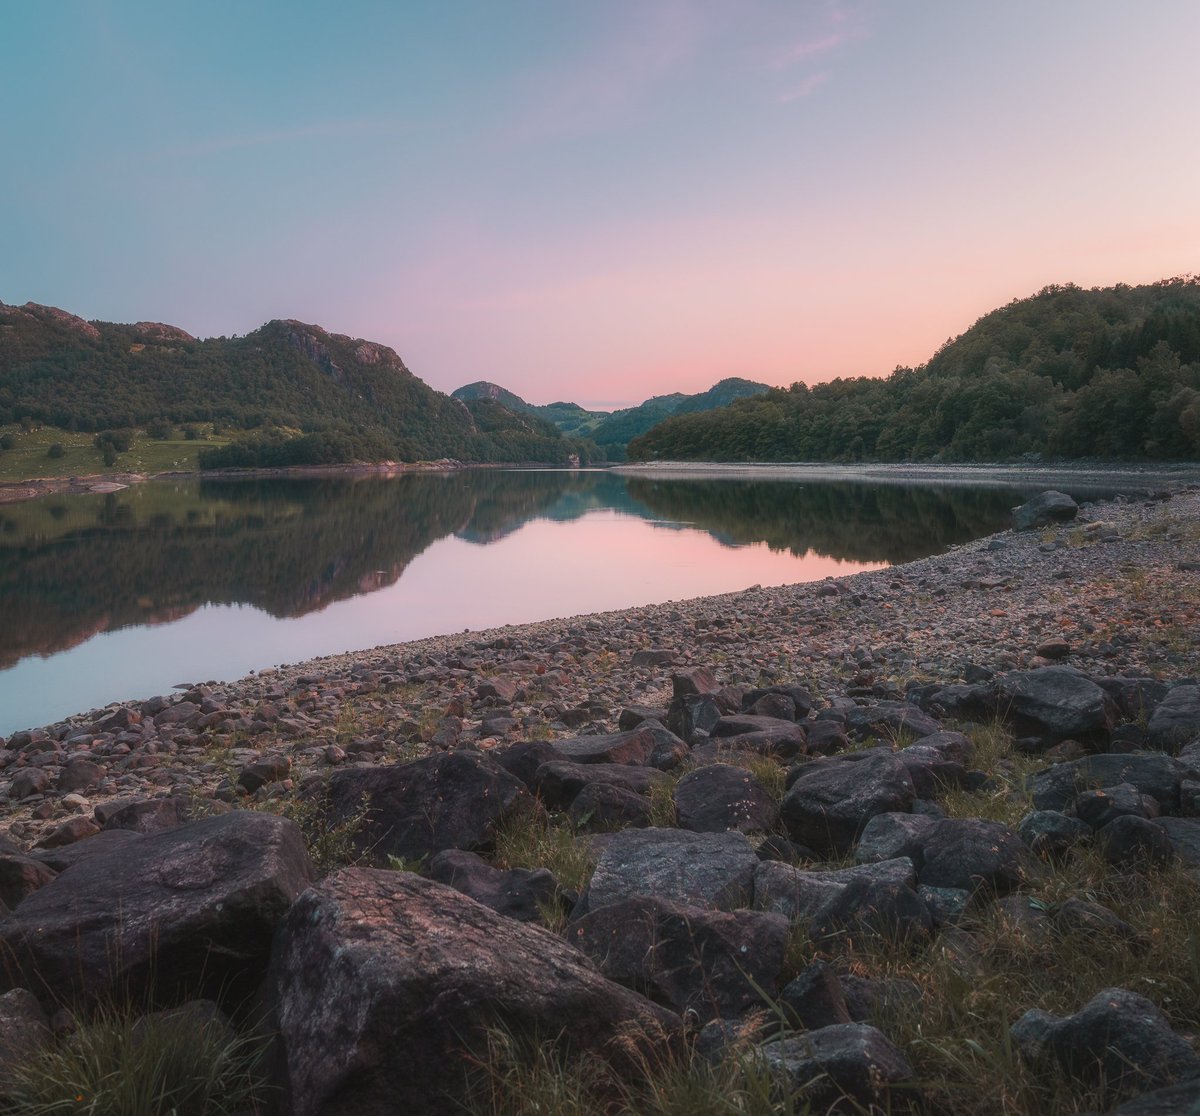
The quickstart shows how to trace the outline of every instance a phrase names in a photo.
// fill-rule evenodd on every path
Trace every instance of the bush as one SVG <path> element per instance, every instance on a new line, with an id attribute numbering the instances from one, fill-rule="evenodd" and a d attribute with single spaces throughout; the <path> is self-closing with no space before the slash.
<path id="1" fill-rule="evenodd" d="M 15 438 L 13 434 L 9 433 L 6 433 L 0 436 L 0 450 L 10 450 L 15 444 Z"/>
<path id="2" fill-rule="evenodd" d="M 47 457 L 54 459 L 59 459 L 65 456 L 65 449 L 61 442 L 55 442 L 47 449 Z"/>
<path id="3" fill-rule="evenodd" d="M 146 432 L 148 437 L 157 440 L 168 440 L 172 435 L 173 429 L 169 421 L 162 419 L 150 421 L 146 426 Z"/>

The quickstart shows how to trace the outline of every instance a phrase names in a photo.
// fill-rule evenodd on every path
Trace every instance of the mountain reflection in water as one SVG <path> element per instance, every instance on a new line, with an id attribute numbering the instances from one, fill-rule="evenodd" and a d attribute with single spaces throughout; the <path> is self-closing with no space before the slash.
<path id="1" fill-rule="evenodd" d="M 613 473 L 474 470 L 457 473 L 350 479 L 153 482 L 98 496 L 55 496 L 0 508 L 0 669 L 0 710 L 0 733 L 20 726 L 10 712 L 28 681 L 41 690 L 57 689 L 60 715 L 86 706 L 90 697 L 71 688 L 104 671 L 97 664 L 81 672 L 83 645 L 132 629 L 143 634 L 90 656 L 113 659 L 110 691 L 96 690 L 95 702 L 126 697 L 129 685 L 157 693 L 177 680 L 151 680 L 153 663 L 130 663 L 158 625 L 176 628 L 197 647 L 192 659 L 173 645 L 170 656 L 191 678 L 236 676 L 272 660 L 258 660 L 239 628 L 254 609 L 284 626 L 258 649 L 295 660 L 380 642 L 669 599 L 809 579 L 917 558 L 1003 527 L 1021 494 L 1011 489 L 947 489 L 838 483 L 800 485 L 775 481 L 627 479 Z M 330 619 L 309 639 L 301 622 L 336 602 L 394 591 L 412 562 L 436 544 L 440 571 L 422 571 L 421 601 L 393 607 L 386 627 L 348 607 L 341 629 Z M 52 683 L 42 663 L 35 681 L 31 656 L 64 658 L 63 677 Z M 206 608 L 212 615 L 185 630 L 180 620 Z M 558 528 L 535 536 L 531 524 Z"/>

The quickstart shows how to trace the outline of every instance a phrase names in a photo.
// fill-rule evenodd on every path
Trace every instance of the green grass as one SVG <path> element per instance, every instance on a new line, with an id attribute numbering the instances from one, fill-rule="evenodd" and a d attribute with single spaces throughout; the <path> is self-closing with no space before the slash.
<path id="1" fill-rule="evenodd" d="M 493 861 L 498 868 L 548 869 L 563 888 L 582 890 L 590 878 L 595 866 L 595 860 L 567 821 L 549 816 L 539 801 L 511 812 L 499 826 L 496 834 Z"/>
<path id="2" fill-rule="evenodd" d="M 13 482 L 28 479 L 127 472 L 152 473 L 171 471 L 197 471 L 199 451 L 203 448 L 226 445 L 230 439 L 209 434 L 195 440 L 178 437 L 162 440 L 150 439 L 140 431 L 130 450 L 117 456 L 115 464 L 106 467 L 100 450 L 93 445 L 94 435 L 43 427 L 25 434 L 18 425 L 0 426 L 0 434 L 11 434 L 15 442 L 11 449 L 0 451 L 0 482 Z M 63 447 L 64 455 L 58 459 L 48 456 L 49 448 L 57 443 Z"/>
<path id="3" fill-rule="evenodd" d="M 27 1060 L 9 1069 L 9 1082 L 1 1108 L 14 1116 L 53 1116 L 68 1113 L 90 1116 L 227 1116 L 258 1111 L 265 1094 L 258 1066 L 258 1048 L 223 1023 L 186 1012 L 155 1018 L 151 1024 L 140 1026 L 136 1014 L 127 1010 L 107 1010 L 80 1024 L 74 1034 L 55 1039 Z"/>

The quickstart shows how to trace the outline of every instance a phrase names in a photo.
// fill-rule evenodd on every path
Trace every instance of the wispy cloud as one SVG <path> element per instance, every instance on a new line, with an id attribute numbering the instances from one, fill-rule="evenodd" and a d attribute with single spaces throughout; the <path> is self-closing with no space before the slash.
<path id="1" fill-rule="evenodd" d="M 809 95 L 828 81 L 831 76 L 831 71 L 825 70 L 808 75 L 797 84 L 779 95 L 777 99 L 778 103 L 783 104 L 799 100 Z"/>
<path id="2" fill-rule="evenodd" d="M 852 0 L 830 0 L 805 14 L 804 23 L 788 41 L 771 49 L 768 68 L 779 73 L 787 87 L 775 98 L 780 104 L 803 99 L 831 78 L 833 58 L 846 47 L 865 38 L 869 33 L 868 21 L 860 4 Z M 822 66 L 821 70 L 811 70 L 816 65 Z"/>
<path id="3" fill-rule="evenodd" d="M 509 139 L 525 140 L 594 131 L 621 121 L 650 95 L 653 89 L 694 56 L 710 28 L 709 19 L 700 6 L 680 0 L 667 3 L 631 7 L 623 18 L 614 22 L 614 30 L 568 62 L 546 67 L 530 75 L 525 84 L 523 105 L 509 132 Z"/>

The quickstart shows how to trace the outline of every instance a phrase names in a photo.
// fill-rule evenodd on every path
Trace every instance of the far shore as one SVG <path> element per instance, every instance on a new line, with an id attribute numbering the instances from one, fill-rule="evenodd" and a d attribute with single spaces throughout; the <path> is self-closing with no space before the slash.
<path id="1" fill-rule="evenodd" d="M 1081 485 L 1098 489 L 1133 485 L 1150 490 L 1200 482 L 1200 462 L 1140 464 L 1132 463 L 1075 462 L 1052 465 L 983 463 L 939 464 L 886 463 L 854 464 L 808 462 L 768 463 L 663 462 L 601 464 L 583 469 L 605 469 L 625 476 L 667 480 L 719 479 L 725 478 L 797 482 L 845 481 L 874 484 L 935 483 L 942 486 Z M 156 473 L 125 472 L 37 478 L 0 483 L 0 505 L 21 502 L 55 494 L 80 495 L 115 492 L 146 481 L 211 479 L 223 480 L 385 477 L 414 473 L 447 473 L 470 469 L 528 469 L 561 470 L 572 466 L 525 463 L 463 463 L 449 458 L 436 461 L 357 463 L 243 469 L 175 470 Z"/>

